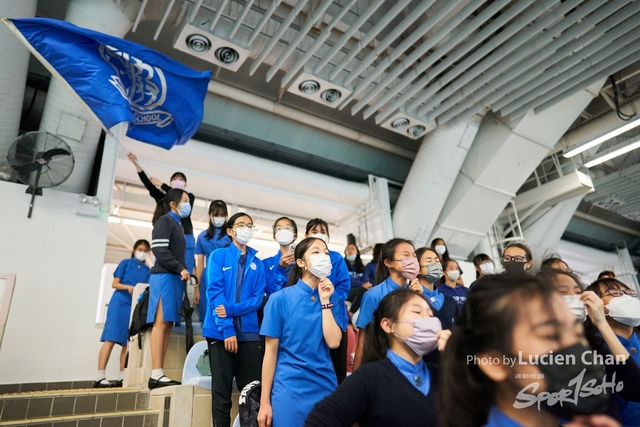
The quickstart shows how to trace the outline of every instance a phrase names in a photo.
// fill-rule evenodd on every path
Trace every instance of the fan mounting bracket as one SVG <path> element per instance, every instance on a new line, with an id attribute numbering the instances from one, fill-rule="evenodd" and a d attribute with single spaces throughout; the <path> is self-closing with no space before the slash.
<path id="1" fill-rule="evenodd" d="M 35 195 L 40 196 L 42 196 L 43 192 L 42 193 L 42 188 L 35 188 Z M 29 186 L 26 190 L 25 193 L 28 194 L 33 194 L 34 190 L 34 187 Z"/>

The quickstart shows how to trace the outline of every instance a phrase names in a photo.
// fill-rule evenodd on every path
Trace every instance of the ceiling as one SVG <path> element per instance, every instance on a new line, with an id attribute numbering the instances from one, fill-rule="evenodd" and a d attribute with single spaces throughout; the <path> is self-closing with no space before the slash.
<path id="1" fill-rule="evenodd" d="M 450 126 L 474 115 L 483 116 L 488 110 L 515 120 L 531 108 L 538 112 L 570 94 L 615 73 L 620 106 L 640 92 L 640 2 L 628 0 L 595 1 L 567 0 L 459 0 L 338 0 L 141 0 L 134 28 L 125 38 L 143 44 L 199 70 L 213 69 L 214 80 L 281 105 L 305 112 L 388 143 L 387 150 L 330 137 L 330 132 L 319 131 L 311 140 L 306 132 L 289 132 L 290 122 L 282 122 L 284 132 L 267 135 L 255 131 L 274 119 L 254 112 L 246 122 L 231 120 L 223 114 L 238 106 L 209 93 L 206 102 L 212 104 L 196 137 L 200 141 L 352 182 L 365 183 L 369 174 L 385 177 L 396 183 L 391 188 L 392 205 L 401 189 L 423 135 L 435 127 Z M 237 48 L 243 62 L 238 70 L 203 59 L 204 55 L 173 47 L 190 31 L 190 25 Z M 344 93 L 333 105 L 300 95 L 298 82 L 301 73 Z M 571 128 L 583 126 L 615 108 L 612 85 L 608 82 Z M 590 170 L 599 195 L 598 181 L 638 163 L 640 154 L 633 153 L 611 161 Z M 52 2 L 39 1 L 37 15 L 64 19 L 67 0 Z M 608 244 L 606 235 L 572 223 L 567 232 L 598 244 Z M 409 125 L 395 129 L 389 124 L 397 118 L 424 125 L 425 131 L 415 139 L 407 133 Z M 39 84 L 46 71 L 33 60 L 30 66 L 32 84 Z M 626 142 L 627 135 L 603 144 L 598 151 Z M 549 159 L 538 168 L 538 173 L 550 174 Z M 127 172 L 117 178 L 132 182 Z M 341 148 L 347 143 L 354 144 L 347 152 Z M 589 211 L 590 201 L 578 208 Z M 134 0 L 113 0 L 118 4 Z"/>

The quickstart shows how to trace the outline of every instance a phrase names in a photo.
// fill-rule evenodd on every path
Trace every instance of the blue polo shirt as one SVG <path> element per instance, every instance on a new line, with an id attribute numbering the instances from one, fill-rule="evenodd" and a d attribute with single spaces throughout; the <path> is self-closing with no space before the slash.
<path id="1" fill-rule="evenodd" d="M 387 357 L 406 379 L 415 387 L 426 396 L 429 392 L 431 378 L 430 373 L 426 364 L 422 359 L 416 365 L 404 359 L 389 349 L 387 352 Z"/>
<path id="2" fill-rule="evenodd" d="M 430 303 L 433 308 L 437 310 L 441 309 L 445 299 L 445 295 L 439 292 L 437 288 L 432 291 L 423 286 L 423 293 Z"/>
<path id="3" fill-rule="evenodd" d="M 225 248 L 231 244 L 231 240 L 228 234 L 218 240 L 219 235 L 222 231 L 222 227 L 214 227 L 214 234 L 211 239 L 207 239 L 206 234 L 206 230 L 199 234 L 195 248 L 195 255 L 204 255 L 207 260 L 209 256 L 215 249 L 221 248 Z M 206 277 L 204 273 L 203 272 L 203 277 Z"/>
<path id="4" fill-rule="evenodd" d="M 357 327 L 363 329 L 373 320 L 373 314 L 380 302 L 386 295 L 395 290 L 402 288 L 392 280 L 390 276 L 386 280 L 368 290 L 363 296 L 356 324 Z"/>

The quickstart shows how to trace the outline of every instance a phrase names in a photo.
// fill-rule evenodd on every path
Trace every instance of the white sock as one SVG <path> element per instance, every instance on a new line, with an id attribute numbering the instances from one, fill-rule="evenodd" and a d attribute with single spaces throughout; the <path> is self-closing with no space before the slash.
<path id="1" fill-rule="evenodd" d="M 125 371 L 120 371 L 119 374 L 118 380 L 121 381 L 124 379 Z"/>
<path id="2" fill-rule="evenodd" d="M 99 381 L 106 378 L 105 370 L 98 370 L 97 372 L 97 376 L 96 381 Z"/>
<path id="3" fill-rule="evenodd" d="M 161 376 L 162 378 L 164 375 L 163 369 L 162 368 L 160 369 L 153 369 L 151 374 L 151 378 L 155 380 L 159 380 Z M 169 380 L 165 377 L 160 381 L 167 381 Z"/>

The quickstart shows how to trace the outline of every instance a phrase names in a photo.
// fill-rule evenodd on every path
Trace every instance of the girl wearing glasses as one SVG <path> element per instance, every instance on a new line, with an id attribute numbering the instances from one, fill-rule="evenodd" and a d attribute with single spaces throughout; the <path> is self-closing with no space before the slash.
<path id="1" fill-rule="evenodd" d="M 294 264 L 294 243 L 297 238 L 297 225 L 294 220 L 287 217 L 281 217 L 276 220 L 273 225 L 273 240 L 279 243 L 280 248 L 279 252 L 273 256 L 263 260 L 267 277 L 266 292 L 268 296 L 284 287 Z"/>
<path id="2" fill-rule="evenodd" d="M 525 272 L 529 271 L 533 264 L 533 259 L 531 250 L 525 245 L 521 243 L 513 243 L 504 250 L 502 258 L 502 265 L 506 273 L 507 272 Z"/>
<path id="3" fill-rule="evenodd" d="M 613 278 L 607 278 L 594 281 L 586 290 L 592 291 L 601 299 L 605 309 L 606 319 L 611 328 L 636 364 L 640 365 L 640 318 L 640 303 L 635 292 L 623 283 Z M 622 421 L 624 427 L 635 427 L 640 426 L 640 402 L 629 401 L 617 396 L 617 401 Z M 590 318 L 585 326 L 588 332 L 595 330 L 595 324 Z M 625 379 L 625 387 L 627 379 Z"/>
<path id="4" fill-rule="evenodd" d="M 329 254 L 332 268 L 331 272 L 327 278 L 332 282 L 335 288 L 336 302 L 340 307 L 340 311 L 335 319 L 343 332 L 339 348 L 331 350 L 331 356 L 339 385 L 346 378 L 347 366 L 347 338 L 348 316 L 345 302 L 350 290 L 351 282 L 348 270 L 342 255 L 335 251 L 329 250 Z M 326 221 L 316 218 L 309 221 L 306 226 L 305 238 L 310 237 L 318 238 L 328 244 L 329 240 L 329 227 Z"/>
<path id="5" fill-rule="evenodd" d="M 230 217 L 225 226 L 226 233 L 232 240 L 232 244 L 225 248 L 214 251 L 208 259 L 206 281 L 209 310 L 206 314 L 202 335 L 207 338 L 211 372 L 212 414 L 215 426 L 230 427 L 230 420 L 232 381 L 235 376 L 238 389 L 242 390 L 247 384 L 260 378 L 262 360 L 257 313 L 262 304 L 266 281 L 263 263 L 256 256 L 257 251 L 247 245 L 252 238 L 254 226 L 251 217 L 244 213 L 240 212 Z"/>
<path id="6" fill-rule="evenodd" d="M 195 276 L 197 277 L 198 283 L 195 287 L 193 302 L 199 306 L 199 319 L 203 323 L 207 310 L 207 305 L 206 286 L 200 286 L 202 279 L 206 277 L 206 268 L 205 261 L 215 249 L 228 247 L 232 240 L 226 233 L 223 228 L 228 216 L 227 206 L 225 202 L 221 200 L 214 200 L 209 207 L 209 215 L 210 219 L 207 231 L 198 236 L 195 250 L 196 258 L 196 263 Z"/>

